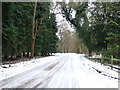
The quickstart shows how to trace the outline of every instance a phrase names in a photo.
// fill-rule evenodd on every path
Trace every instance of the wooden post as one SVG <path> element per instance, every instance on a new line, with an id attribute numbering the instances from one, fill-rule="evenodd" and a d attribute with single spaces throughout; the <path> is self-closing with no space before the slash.
<path id="1" fill-rule="evenodd" d="M 97 61 L 96 56 L 96 54 L 94 54 L 95 56 L 95 63 Z"/>
<path id="2" fill-rule="evenodd" d="M 103 63 L 103 58 L 101 56 L 101 66 Z"/>
<path id="3" fill-rule="evenodd" d="M 113 69 L 113 56 L 111 54 L 111 69 Z"/>

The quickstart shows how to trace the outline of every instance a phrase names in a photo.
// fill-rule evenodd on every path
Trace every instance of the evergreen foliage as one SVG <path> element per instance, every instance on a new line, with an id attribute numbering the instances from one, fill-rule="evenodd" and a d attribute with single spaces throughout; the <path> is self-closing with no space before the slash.
<path id="1" fill-rule="evenodd" d="M 30 56 L 32 39 L 32 24 L 34 8 L 34 3 L 26 2 L 27 3 L 13 2 L 3 2 L 2 5 L 2 42 L 2 55 L 4 58 L 8 58 L 9 57 L 13 58 L 13 56 L 17 57 L 21 57 L 21 54 L 23 54 L 23 56 L 27 56 L 28 58 Z M 43 56 L 50 54 L 48 53 L 56 52 L 56 43 L 58 39 L 56 35 L 57 30 L 56 25 L 55 18 L 54 14 L 50 13 L 50 2 L 47 3 L 43 2 L 37 2 L 37 6 L 35 18 L 38 22 L 38 26 L 36 35 L 35 46 L 35 55 L 41 54 L 39 55 L 45 55 Z"/>
<path id="2" fill-rule="evenodd" d="M 106 56 L 108 56 L 108 57 L 112 55 L 116 58 L 120 58 L 120 24 L 119 19 L 120 21 L 120 6 L 119 8 L 120 2 L 93 2 L 92 1 L 91 8 L 87 2 L 77 2 L 75 3 L 77 4 L 73 3 L 74 6 L 71 6 L 71 3 L 67 5 L 62 6 L 63 10 L 63 14 L 64 13 L 66 18 L 71 24 L 75 26 L 77 32 L 80 39 L 82 39 L 84 43 L 87 47 L 88 48 L 90 53 L 93 52 L 97 52 L 102 53 Z M 76 12 L 75 18 L 72 19 L 71 16 L 71 11 L 73 8 Z"/>

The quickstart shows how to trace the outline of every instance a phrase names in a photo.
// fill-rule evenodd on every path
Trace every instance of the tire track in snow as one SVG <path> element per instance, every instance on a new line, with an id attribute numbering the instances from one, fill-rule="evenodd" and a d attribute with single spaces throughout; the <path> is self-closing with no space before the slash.
<path id="1" fill-rule="evenodd" d="M 93 67 L 101 70 L 102 67 L 102 69 L 105 73 L 107 69 L 102 66 L 99 65 L 90 61 L 90 60 L 85 58 L 83 55 L 73 54 L 62 54 L 50 62 L 43 63 L 42 65 L 36 67 L 22 73 L 14 76 L 10 78 L 4 80 L 3 84 L 0 84 L 0 88 L 3 87 L 8 87 L 8 85 L 11 89 L 11 87 L 18 88 L 110 88 L 112 87 L 116 88 L 117 86 L 117 80 L 110 79 L 105 76 L 102 75 L 92 68 Z M 107 72 L 109 72 L 108 70 Z M 16 83 L 17 81 L 17 85 Z M 116 76 L 116 73 L 115 74 Z"/>
<path id="2" fill-rule="evenodd" d="M 63 57 L 59 57 L 56 59 L 52 61 L 54 62 L 48 62 L 44 64 L 31 69 L 22 73 L 16 75 L 12 77 L 2 80 L 2 83 L 0 84 L 0 88 L 4 88 L 7 87 L 8 88 L 15 87 L 22 83 L 23 85 L 23 83 L 27 83 L 28 80 L 28 82 L 32 81 L 28 79 L 31 79 L 33 77 L 39 76 L 39 74 L 43 74 L 43 72 L 41 72 L 42 70 L 48 67 L 53 64 L 58 63 L 61 59 Z"/>

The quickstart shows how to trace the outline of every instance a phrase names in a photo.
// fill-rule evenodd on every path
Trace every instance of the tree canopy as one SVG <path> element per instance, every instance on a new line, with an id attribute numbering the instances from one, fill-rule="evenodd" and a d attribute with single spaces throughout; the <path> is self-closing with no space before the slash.
<path id="1" fill-rule="evenodd" d="M 78 33 L 79 38 L 83 40 L 84 44 L 86 45 L 89 50 L 90 54 L 92 52 L 100 52 L 104 54 L 105 56 L 109 56 L 112 55 L 117 58 L 120 58 L 119 56 L 120 52 L 120 40 L 119 42 L 120 36 L 120 24 L 119 19 L 120 21 L 119 15 L 120 9 L 119 4 L 120 6 L 120 2 L 94 2 L 90 3 L 86 2 L 70 2 L 70 3 L 66 5 L 65 3 L 61 4 L 62 5 L 62 9 L 65 16 L 67 20 L 71 22 L 72 26 L 73 24 L 75 28 L 77 33 Z M 71 18 L 71 14 L 73 8 L 76 12 L 75 18 Z"/>
<path id="2" fill-rule="evenodd" d="M 9 56 L 14 57 L 12 56 L 20 57 L 22 53 L 24 57 L 25 56 L 26 52 L 28 57 L 30 56 L 32 40 L 32 24 L 34 8 L 35 3 L 29 2 L 24 3 L 16 2 L 4 2 L 2 5 L 3 10 L 2 15 L 2 36 L 3 37 L 2 40 L 3 47 L 2 50 L 3 54 L 2 52 L 3 57 L 8 58 Z M 58 39 L 56 35 L 57 29 L 56 27 L 55 16 L 53 13 L 50 13 L 50 7 L 51 9 L 50 2 L 37 2 L 36 12 L 35 19 L 38 23 L 38 27 L 35 26 L 36 30 L 37 30 L 36 34 L 35 47 L 35 55 L 37 55 L 39 54 L 44 56 L 47 55 L 52 52 L 56 52 L 56 47 L 57 47 L 56 43 Z"/>

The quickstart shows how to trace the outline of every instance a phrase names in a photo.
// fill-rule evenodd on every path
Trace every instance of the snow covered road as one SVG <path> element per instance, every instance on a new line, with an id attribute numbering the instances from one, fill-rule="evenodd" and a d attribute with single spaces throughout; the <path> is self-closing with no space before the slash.
<path id="1" fill-rule="evenodd" d="M 12 67 L 8 68 L 4 68 L 0 67 L 0 88 L 118 88 L 118 73 L 112 70 L 107 67 L 89 60 L 90 59 L 85 58 L 83 54 L 67 53 L 65 54 L 56 54 L 55 56 L 45 57 L 47 58 L 34 59 L 30 61 L 20 63 L 16 64 L 13 64 Z"/>

